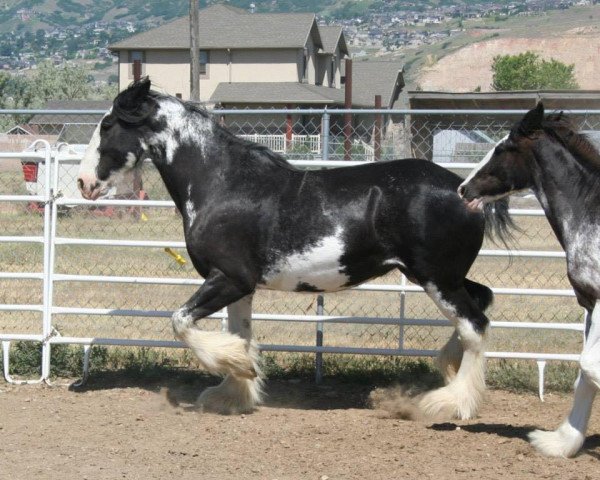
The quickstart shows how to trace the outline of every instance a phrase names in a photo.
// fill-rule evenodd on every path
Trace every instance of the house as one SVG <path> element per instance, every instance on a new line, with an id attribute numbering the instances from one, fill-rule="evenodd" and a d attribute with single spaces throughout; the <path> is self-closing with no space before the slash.
<path id="1" fill-rule="evenodd" d="M 265 108 L 305 108 L 342 107 L 344 103 L 344 90 L 341 71 L 344 59 L 350 57 L 342 26 L 319 26 L 313 13 L 272 14 L 266 13 L 253 13 L 226 5 L 216 4 L 199 11 L 200 77 L 200 102 L 224 108 L 260 107 Z M 148 75 L 156 87 L 184 99 L 189 99 L 190 85 L 190 41 L 188 17 L 182 17 L 161 26 L 127 38 L 108 47 L 119 59 L 119 88 L 125 89 L 134 79 L 134 62 L 140 62 L 141 75 Z M 393 84 L 404 85 L 402 69 L 396 63 Z M 368 101 L 353 104 L 360 108 L 372 108 L 374 95 L 384 92 L 372 91 Z M 368 82 L 361 86 L 355 85 L 355 90 L 370 91 L 372 85 Z M 374 79 L 380 74 L 375 66 L 371 72 Z"/>
<path id="2" fill-rule="evenodd" d="M 91 138 L 93 132 L 105 113 L 112 105 L 112 101 L 102 100 L 59 100 L 49 102 L 43 107 L 46 110 L 81 111 L 91 110 L 104 112 L 102 113 L 46 113 L 34 115 L 27 123 L 27 127 L 41 134 L 53 136 L 56 142 L 63 142 L 71 144 L 87 144 Z"/>
<path id="3" fill-rule="evenodd" d="M 216 4 L 199 11 L 200 77 L 200 101 L 216 109 L 303 109 L 344 108 L 346 79 L 342 69 L 349 54 L 349 49 L 341 26 L 319 26 L 313 13 L 289 13 L 285 14 L 253 13 L 226 5 Z M 148 75 L 156 88 L 187 101 L 190 90 L 190 39 L 189 20 L 187 16 L 113 44 L 108 48 L 119 57 L 119 87 L 124 90 L 134 79 L 134 64 L 138 63 L 142 76 Z M 238 135 L 279 135 L 279 148 L 269 143 L 273 149 L 287 153 L 295 136 L 306 139 L 320 135 L 321 115 L 291 114 L 286 115 L 264 113 L 254 116 L 229 114 L 220 118 Z M 384 97 L 384 107 L 392 108 L 404 84 L 402 67 L 398 63 L 361 62 L 353 76 L 353 108 L 375 108 L 375 94 Z M 368 143 L 375 119 L 371 118 L 353 119 L 367 135 Z M 338 130 L 344 117 L 332 115 L 332 130 Z M 319 153 L 318 140 L 310 139 L 312 153 Z"/>

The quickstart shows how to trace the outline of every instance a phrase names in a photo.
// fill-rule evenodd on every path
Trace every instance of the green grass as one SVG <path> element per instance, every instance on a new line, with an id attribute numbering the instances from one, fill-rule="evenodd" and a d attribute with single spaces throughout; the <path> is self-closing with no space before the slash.
<path id="1" fill-rule="evenodd" d="M 337 381 L 357 384 L 378 386 L 401 385 L 408 387 L 432 388 L 442 385 L 442 379 L 432 359 L 377 356 L 336 355 L 326 354 L 323 358 L 323 379 L 333 378 Z M 163 377 L 172 377 L 183 372 L 198 375 L 204 374 L 197 366 L 196 360 L 188 349 L 179 350 L 155 348 L 123 347 L 104 347 L 94 346 L 91 358 L 91 375 L 107 372 L 120 372 L 125 382 L 129 378 L 149 381 Z M 489 388 L 534 393 L 538 391 L 537 366 L 532 362 L 494 359 L 487 362 L 487 384 Z M 298 379 L 309 382 L 315 381 L 315 357 L 311 354 L 291 354 L 264 352 L 261 357 L 264 374 L 271 379 Z M 11 348 L 11 374 L 16 378 L 34 378 L 40 374 L 41 344 L 30 342 L 15 342 Z M 82 373 L 82 348 L 71 345 L 53 345 L 51 357 L 51 378 L 79 378 Z M 577 375 L 577 367 L 574 363 L 560 362 L 550 363 L 546 366 L 545 391 L 566 393 L 571 391 Z"/>

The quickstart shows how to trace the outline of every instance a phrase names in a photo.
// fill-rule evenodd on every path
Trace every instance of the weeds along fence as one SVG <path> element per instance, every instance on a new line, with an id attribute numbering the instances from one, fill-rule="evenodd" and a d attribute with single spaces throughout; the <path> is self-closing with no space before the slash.
<path id="1" fill-rule="evenodd" d="M 102 111 L 31 111 L 0 111 L 13 119 L 15 127 L 0 139 L 0 339 L 2 343 L 4 376 L 12 382 L 10 370 L 11 341 L 40 342 L 42 350 L 40 376 L 27 382 L 49 381 L 51 347 L 60 344 L 82 345 L 86 378 L 92 344 L 178 348 L 184 346 L 173 339 L 169 316 L 202 284 L 186 255 L 180 219 L 153 165 L 145 164 L 140 175 L 128 178 L 105 198 L 92 202 L 81 199 L 75 185 L 79 161 Z M 215 118 L 236 133 L 278 149 L 301 168 L 319 168 L 416 156 L 435 161 L 465 175 L 523 112 L 519 111 L 353 111 L 352 134 L 344 135 L 343 110 L 245 111 L 214 111 Z M 434 356 L 450 335 L 450 327 L 421 289 L 399 274 L 391 274 L 345 292 L 324 295 L 258 291 L 255 298 L 255 336 L 263 351 L 315 353 L 318 379 L 324 354 Z M 497 299 L 488 313 L 493 326 L 487 355 L 492 358 L 534 360 L 538 363 L 540 391 L 542 395 L 546 360 L 577 361 L 581 347 L 584 314 L 576 302 L 565 273 L 564 255 L 535 200 L 525 197 L 515 199 L 510 209 L 521 229 L 510 252 L 492 243 L 485 243 L 469 277 L 492 287 Z M 583 130 L 600 131 L 600 112 L 573 112 Z M 226 327 L 226 310 L 199 322 L 203 329 L 220 329 Z"/>

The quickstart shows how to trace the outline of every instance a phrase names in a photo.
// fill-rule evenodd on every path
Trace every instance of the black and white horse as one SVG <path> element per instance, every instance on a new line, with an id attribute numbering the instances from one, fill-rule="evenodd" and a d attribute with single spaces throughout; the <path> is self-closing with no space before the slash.
<path id="1" fill-rule="evenodd" d="M 600 384 L 600 267 L 600 154 L 588 139 L 574 129 L 566 116 L 559 114 L 545 116 L 543 106 L 540 102 L 536 108 L 527 113 L 524 118 L 513 127 L 510 133 L 477 168 L 458 189 L 460 194 L 473 210 L 488 202 L 525 189 L 533 189 L 559 241 L 566 252 L 568 275 L 579 302 L 586 310 L 586 339 L 580 361 L 580 373 L 576 386 L 573 406 L 569 415 L 556 431 L 535 431 L 530 434 L 531 442 L 544 454 L 554 456 L 574 456 L 583 444 L 593 401 Z"/>
<path id="2" fill-rule="evenodd" d="M 150 80 L 144 79 L 120 93 L 98 127 L 82 161 L 78 182 L 84 198 L 95 199 L 122 173 L 132 169 L 148 157 L 154 163 L 182 216 L 187 250 L 196 269 L 206 282 L 171 318 L 175 335 L 189 345 L 208 372 L 227 376 L 222 383 L 203 392 L 197 402 L 205 408 L 225 412 L 249 412 L 261 399 L 261 379 L 256 348 L 251 339 L 252 296 L 257 288 L 302 292 L 333 292 L 351 287 L 396 269 L 421 286 L 457 328 L 442 352 L 440 363 L 448 385 L 427 394 L 421 401 L 422 410 L 431 413 L 443 412 L 462 419 L 475 416 L 484 390 L 484 336 L 489 322 L 483 312 L 494 297 L 490 289 L 465 278 L 481 247 L 486 219 L 482 213 L 469 211 L 455 192 L 462 179 L 433 163 L 414 159 L 316 171 L 300 171 L 265 147 L 239 139 L 213 121 L 203 109 L 150 90 Z M 228 306 L 229 332 L 207 332 L 196 329 L 196 321 Z M 488 225 L 505 226 L 509 219 L 505 210 L 499 208 L 487 218 Z"/>

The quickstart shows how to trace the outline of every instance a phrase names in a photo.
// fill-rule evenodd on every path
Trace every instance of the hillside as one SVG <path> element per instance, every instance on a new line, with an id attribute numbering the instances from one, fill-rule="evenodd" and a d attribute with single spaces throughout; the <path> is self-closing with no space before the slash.
<path id="1" fill-rule="evenodd" d="M 492 78 L 491 64 L 494 56 L 521 53 L 530 49 L 546 59 L 553 58 L 568 64 L 574 64 L 576 79 L 582 89 L 600 89 L 600 4 L 557 12 L 550 12 L 541 16 L 512 18 L 504 22 L 495 22 L 489 19 L 465 22 L 463 33 L 450 41 L 392 56 L 403 58 L 405 62 L 409 89 L 417 88 L 432 91 L 489 91 Z"/>
<path id="2" fill-rule="evenodd" d="M 537 53 L 546 60 L 553 58 L 567 64 L 575 64 L 575 77 L 581 89 L 599 89 L 600 81 L 600 27 L 591 27 L 587 30 L 573 31 L 561 36 L 540 38 L 505 38 L 486 41 L 467 46 L 457 52 L 442 59 L 432 66 L 422 68 L 418 75 L 417 82 L 422 89 L 428 91 L 444 91 L 467 92 L 476 90 L 491 91 L 492 77 L 491 65 L 495 56 L 520 53 L 530 50 Z"/>
<path id="3" fill-rule="evenodd" d="M 160 0 L 0 0 L 0 33 L 24 29 L 34 31 L 40 28 L 79 26 L 94 22 L 128 21 L 140 24 L 148 23 L 154 25 L 187 14 L 189 5 L 188 0 L 172 0 L 168 2 Z M 313 12 L 321 16 L 334 19 L 364 18 L 384 12 L 412 10 L 426 11 L 431 8 L 453 3 L 436 0 L 427 0 L 416 3 L 406 0 L 281 0 L 199 0 L 198 4 L 202 8 L 214 3 L 223 3 L 248 10 L 252 8 L 257 12 Z M 508 0 L 463 0 L 456 3 L 463 6 L 476 5 L 488 5 L 505 6 L 515 3 Z"/>

